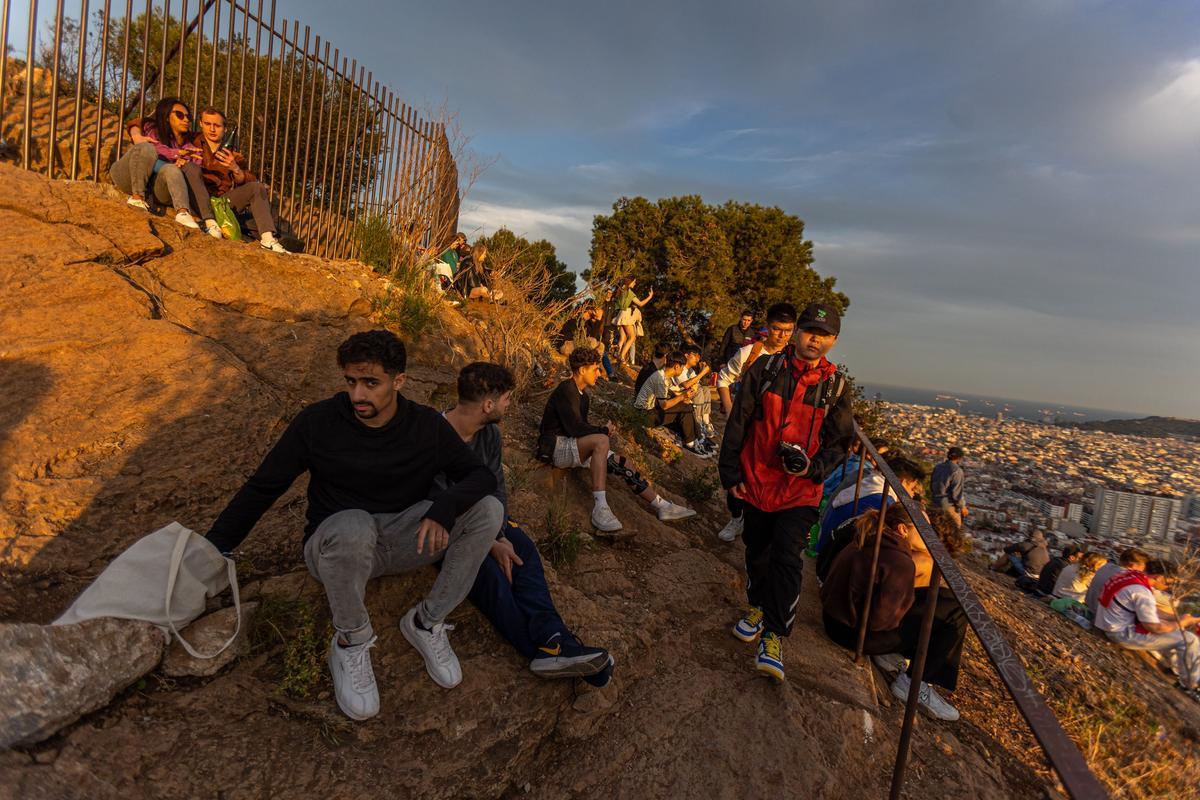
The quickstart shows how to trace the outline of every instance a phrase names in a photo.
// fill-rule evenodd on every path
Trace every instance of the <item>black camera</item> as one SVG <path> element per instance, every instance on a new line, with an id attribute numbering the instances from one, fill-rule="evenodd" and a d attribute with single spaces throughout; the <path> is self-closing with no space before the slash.
<path id="1" fill-rule="evenodd" d="M 810 459 L 802 445 L 784 441 L 780 441 L 777 452 L 782 462 L 784 471 L 793 475 L 803 475 L 807 473 L 811 464 Z"/>

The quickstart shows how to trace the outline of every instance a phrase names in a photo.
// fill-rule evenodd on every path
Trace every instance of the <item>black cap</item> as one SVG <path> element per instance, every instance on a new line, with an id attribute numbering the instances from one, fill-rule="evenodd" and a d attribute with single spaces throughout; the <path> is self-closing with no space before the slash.
<path id="1" fill-rule="evenodd" d="M 817 329 L 836 336 L 840 334 L 840 317 L 838 313 L 833 307 L 823 304 L 814 303 L 807 306 L 798 319 L 796 324 L 797 330 Z"/>

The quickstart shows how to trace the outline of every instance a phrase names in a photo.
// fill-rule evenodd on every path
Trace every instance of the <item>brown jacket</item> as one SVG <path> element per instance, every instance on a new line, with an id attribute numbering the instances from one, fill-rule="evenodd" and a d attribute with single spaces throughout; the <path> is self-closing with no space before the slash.
<path id="1" fill-rule="evenodd" d="M 898 628 L 904 616 L 914 602 L 915 567 L 908 545 L 890 530 L 885 530 L 881 544 L 875 582 L 872 588 L 872 605 L 868 631 L 889 631 Z M 842 624 L 856 628 L 868 587 L 872 543 L 862 551 L 853 542 L 837 555 L 819 592 L 824 612 Z"/>
<path id="2" fill-rule="evenodd" d="M 237 165 L 242 171 L 241 180 L 235 180 L 233 171 L 217 160 L 201 134 L 197 133 L 192 141 L 200 148 L 201 158 L 200 168 L 203 180 L 211 195 L 215 197 L 223 196 L 237 186 L 257 180 L 255 176 L 246 169 L 246 156 L 232 150 Z"/>

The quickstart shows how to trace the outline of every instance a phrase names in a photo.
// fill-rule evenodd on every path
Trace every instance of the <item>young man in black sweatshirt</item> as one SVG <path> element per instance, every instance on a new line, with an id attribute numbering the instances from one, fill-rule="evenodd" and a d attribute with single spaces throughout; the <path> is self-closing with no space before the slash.
<path id="1" fill-rule="evenodd" d="M 445 689 L 461 682 L 461 667 L 449 644 L 444 619 L 468 594 L 480 566 L 503 521 L 503 505 L 492 495 L 496 478 L 437 411 L 408 400 L 399 393 L 405 382 L 406 352 L 402 341 L 386 330 L 355 333 L 338 348 L 337 357 L 348 390 L 302 409 L 259 467 L 216 520 L 207 536 L 222 552 L 230 552 L 242 542 L 260 518 L 303 472 L 309 472 L 304 550 L 307 568 L 325 586 L 335 630 L 329 657 L 337 704 L 351 719 L 364 720 L 379 713 L 379 696 L 368 652 L 376 640 L 363 599 L 368 579 L 405 572 L 442 560 L 443 566 L 428 595 L 400 620 L 401 633 L 423 656 L 430 676 Z M 433 479 L 440 471 L 454 483 L 434 493 Z"/>
<path id="2" fill-rule="evenodd" d="M 561 469 L 586 468 L 590 470 L 594 501 L 591 517 L 592 524 L 601 532 L 615 532 L 624 527 L 608 506 L 606 496 L 606 481 L 610 463 L 609 428 L 591 425 L 588 421 L 589 400 L 586 390 L 596 384 L 601 370 L 599 353 L 589 348 L 581 348 L 572 352 L 567 361 L 573 374 L 558 386 L 548 399 L 539 428 L 536 457 Z M 625 474 L 627 482 L 655 511 L 660 521 L 680 520 L 695 516 L 695 511 L 665 500 L 637 473 L 618 464 L 617 469 Z"/>

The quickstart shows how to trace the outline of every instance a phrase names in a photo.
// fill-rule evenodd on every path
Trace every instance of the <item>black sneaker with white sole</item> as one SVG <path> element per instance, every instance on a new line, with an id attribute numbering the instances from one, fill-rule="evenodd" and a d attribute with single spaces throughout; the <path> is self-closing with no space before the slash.
<path id="1" fill-rule="evenodd" d="M 556 634 L 540 647 L 530 663 L 530 670 L 540 677 L 547 678 L 588 677 L 601 672 L 609 665 L 610 657 L 607 651 L 601 648 L 586 647 L 571 635 Z"/>

